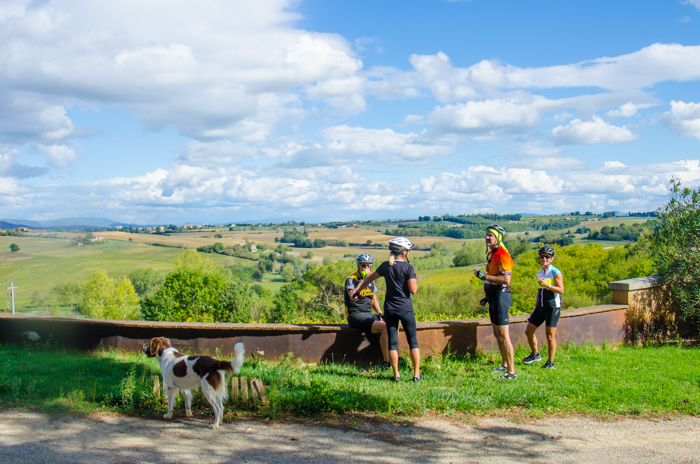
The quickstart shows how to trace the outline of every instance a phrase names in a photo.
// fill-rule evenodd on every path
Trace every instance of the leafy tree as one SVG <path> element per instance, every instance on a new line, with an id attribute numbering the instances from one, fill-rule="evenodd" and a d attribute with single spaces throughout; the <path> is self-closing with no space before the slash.
<path id="1" fill-rule="evenodd" d="M 669 183 L 670 200 L 659 211 L 659 227 L 644 238 L 648 245 L 652 259 L 657 268 L 658 274 L 662 282 L 670 289 L 671 297 L 686 318 L 695 319 L 700 315 L 700 255 L 698 251 L 700 247 L 700 189 L 691 189 L 683 187 L 679 179 L 672 178 Z"/>
<path id="2" fill-rule="evenodd" d="M 505 240 L 505 245 L 512 257 L 517 256 L 528 251 L 532 248 L 529 240 L 522 239 L 518 238 L 511 239 Z M 571 243 L 566 243 L 566 245 L 573 243 L 573 239 L 569 239 Z"/>
<path id="3" fill-rule="evenodd" d="M 139 268 L 130 273 L 128 277 L 139 297 L 143 298 L 154 293 L 157 289 L 163 283 L 164 279 L 163 275 L 150 268 Z"/>
<path id="4" fill-rule="evenodd" d="M 322 261 L 323 266 L 327 266 L 333 264 L 333 258 L 329 255 L 325 255 Z"/>
<path id="5" fill-rule="evenodd" d="M 187 250 L 178 257 L 174 270 L 165 277 L 165 281 L 155 293 L 142 302 L 142 309 L 146 320 L 178 321 L 187 322 L 214 322 L 214 311 L 222 302 L 222 295 L 227 287 L 226 278 L 217 270 L 209 259 L 201 256 L 193 250 Z"/>
<path id="6" fill-rule="evenodd" d="M 214 237 L 217 238 L 221 238 L 223 237 L 222 234 L 217 233 Z"/>
<path id="7" fill-rule="evenodd" d="M 288 284 L 282 286 L 279 291 L 275 294 L 273 308 L 273 312 L 270 318 L 269 322 L 274 323 L 284 323 L 292 320 L 297 314 L 299 307 L 299 299 L 296 292 L 296 284 Z"/>
<path id="8" fill-rule="evenodd" d="M 232 281 L 226 288 L 221 296 L 221 303 L 213 312 L 213 319 L 217 322 L 245 322 L 243 323 L 253 322 L 251 316 L 251 310 L 257 297 L 257 295 L 248 284 Z"/>
<path id="9" fill-rule="evenodd" d="M 47 302 L 50 296 L 46 293 L 37 291 L 34 291 L 31 296 L 31 300 L 33 305 L 36 307 L 42 308 L 45 307 Z"/>
<path id="10" fill-rule="evenodd" d="M 20 251 L 20 248 L 18 244 L 12 243 L 9 248 L 10 248 L 10 252 L 14 253 Z"/>
<path id="11" fill-rule="evenodd" d="M 454 267 L 462 267 L 485 262 L 485 248 L 476 244 L 471 244 L 465 243 L 456 253 L 453 261 Z"/>
<path id="12" fill-rule="evenodd" d="M 174 270 L 166 276 L 163 283 L 153 295 L 146 297 L 142 303 L 144 316 L 148 320 L 178 321 L 187 322 L 250 322 L 254 319 L 251 310 L 259 305 L 257 294 L 246 283 L 239 280 L 229 280 L 207 257 L 200 255 L 194 251 L 188 250 L 178 257 Z M 235 267 L 231 269 L 225 269 L 227 274 L 234 275 L 233 269 L 239 269 Z M 256 272 L 251 266 L 251 271 Z"/>
<path id="13" fill-rule="evenodd" d="M 312 259 L 314 255 L 313 252 L 309 251 L 308 253 L 307 251 L 307 259 Z"/>
<path id="14" fill-rule="evenodd" d="M 83 285 L 79 282 L 73 281 L 56 285 L 53 290 L 61 304 L 72 306 L 77 306 L 82 301 L 83 295 Z"/>
<path id="15" fill-rule="evenodd" d="M 119 280 L 109 278 L 105 270 L 99 269 L 94 271 L 92 278 L 84 284 L 83 298 L 78 307 L 81 313 L 89 318 L 102 319 L 138 319 L 140 315 L 138 306 L 139 299 L 130 281 L 126 277 Z"/>
<path id="16" fill-rule="evenodd" d="M 354 268 L 352 264 L 345 261 L 340 261 L 332 265 L 315 268 L 307 271 L 303 276 L 304 282 L 317 287 L 318 293 L 314 303 L 330 310 L 341 318 L 344 317 L 344 283 L 348 276 L 353 272 Z"/>
<path id="17" fill-rule="evenodd" d="M 290 282 L 295 280 L 297 276 L 296 270 L 294 264 L 290 263 L 286 263 L 282 268 L 281 273 L 281 275 L 285 281 Z"/>

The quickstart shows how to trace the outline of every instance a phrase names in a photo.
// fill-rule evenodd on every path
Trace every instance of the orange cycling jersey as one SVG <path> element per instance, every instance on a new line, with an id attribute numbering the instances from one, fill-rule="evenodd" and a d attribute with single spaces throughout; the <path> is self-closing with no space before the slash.
<path id="1" fill-rule="evenodd" d="M 487 274 L 494 276 L 507 275 L 511 274 L 513 267 L 513 262 L 511 256 L 505 248 L 501 247 L 492 252 L 487 267 Z M 503 284 L 497 284 L 487 281 L 485 283 L 485 290 L 487 293 L 504 292 L 510 292 L 510 286 Z"/>

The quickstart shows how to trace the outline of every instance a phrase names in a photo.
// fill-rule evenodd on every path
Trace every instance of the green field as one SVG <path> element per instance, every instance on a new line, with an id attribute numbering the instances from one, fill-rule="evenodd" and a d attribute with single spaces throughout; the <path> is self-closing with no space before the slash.
<path id="1" fill-rule="evenodd" d="M 15 299 L 16 308 L 20 311 L 30 309 L 33 292 L 47 293 L 58 284 L 76 280 L 81 281 L 88 280 L 95 269 L 102 268 L 106 270 L 110 277 L 122 277 L 139 268 L 151 268 L 162 273 L 166 273 L 173 269 L 177 257 L 182 253 L 183 249 L 153 246 L 128 242 L 107 241 L 95 246 L 76 247 L 70 245 L 71 240 L 30 237 L 22 237 L 0 236 L 0 279 L 3 284 L 11 282 L 17 287 Z M 221 255 L 212 254 L 208 256 L 218 265 L 225 266 L 242 261 L 251 262 Z M 9 243 L 17 243 L 20 247 L 20 253 L 9 253 Z"/>

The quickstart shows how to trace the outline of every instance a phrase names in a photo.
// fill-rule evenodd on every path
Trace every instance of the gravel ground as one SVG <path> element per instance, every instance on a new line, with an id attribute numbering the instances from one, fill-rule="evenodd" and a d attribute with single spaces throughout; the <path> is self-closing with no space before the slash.
<path id="1" fill-rule="evenodd" d="M 259 421 L 240 421 L 224 424 L 217 432 L 209 429 L 206 422 L 177 416 L 173 422 L 161 420 L 109 415 L 80 418 L 30 412 L 2 411 L 0 415 L 0 463 L 169 463 L 182 462 L 202 464 L 215 463 L 426 463 L 458 463 L 462 462 L 495 463 L 525 462 L 544 463 L 700 463 L 700 417 L 679 417 L 668 419 L 636 419 L 602 420 L 582 417 L 541 419 L 523 423 L 502 418 L 479 418 L 465 422 L 442 418 L 419 419 L 409 424 L 363 423 L 354 427 L 300 423 Z"/>

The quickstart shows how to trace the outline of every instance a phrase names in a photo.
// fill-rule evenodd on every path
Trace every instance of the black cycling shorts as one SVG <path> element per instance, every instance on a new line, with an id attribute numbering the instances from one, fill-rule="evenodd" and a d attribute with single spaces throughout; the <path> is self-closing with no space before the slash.
<path id="1" fill-rule="evenodd" d="M 370 312 L 364 311 L 357 311 L 348 315 L 348 324 L 353 328 L 361 331 L 366 334 L 372 333 L 372 330 L 371 330 L 373 323 L 380 320 L 376 314 Z"/>
<path id="2" fill-rule="evenodd" d="M 398 341 L 398 331 L 399 321 L 400 321 L 406 336 L 410 349 L 419 348 L 416 331 L 416 323 L 414 311 L 393 311 L 384 313 L 384 318 L 387 328 L 389 343 L 389 351 L 397 351 Z"/>
<path id="3" fill-rule="evenodd" d="M 544 322 L 546 322 L 546 327 L 556 328 L 558 323 L 561 313 L 560 308 L 551 306 L 537 306 L 529 317 L 528 322 L 538 327 Z"/>
<path id="4" fill-rule="evenodd" d="M 509 311 L 512 301 L 512 297 L 510 292 L 498 292 L 496 293 L 486 294 L 489 306 L 489 315 L 492 324 L 496 326 L 505 326 L 509 325 Z"/>

